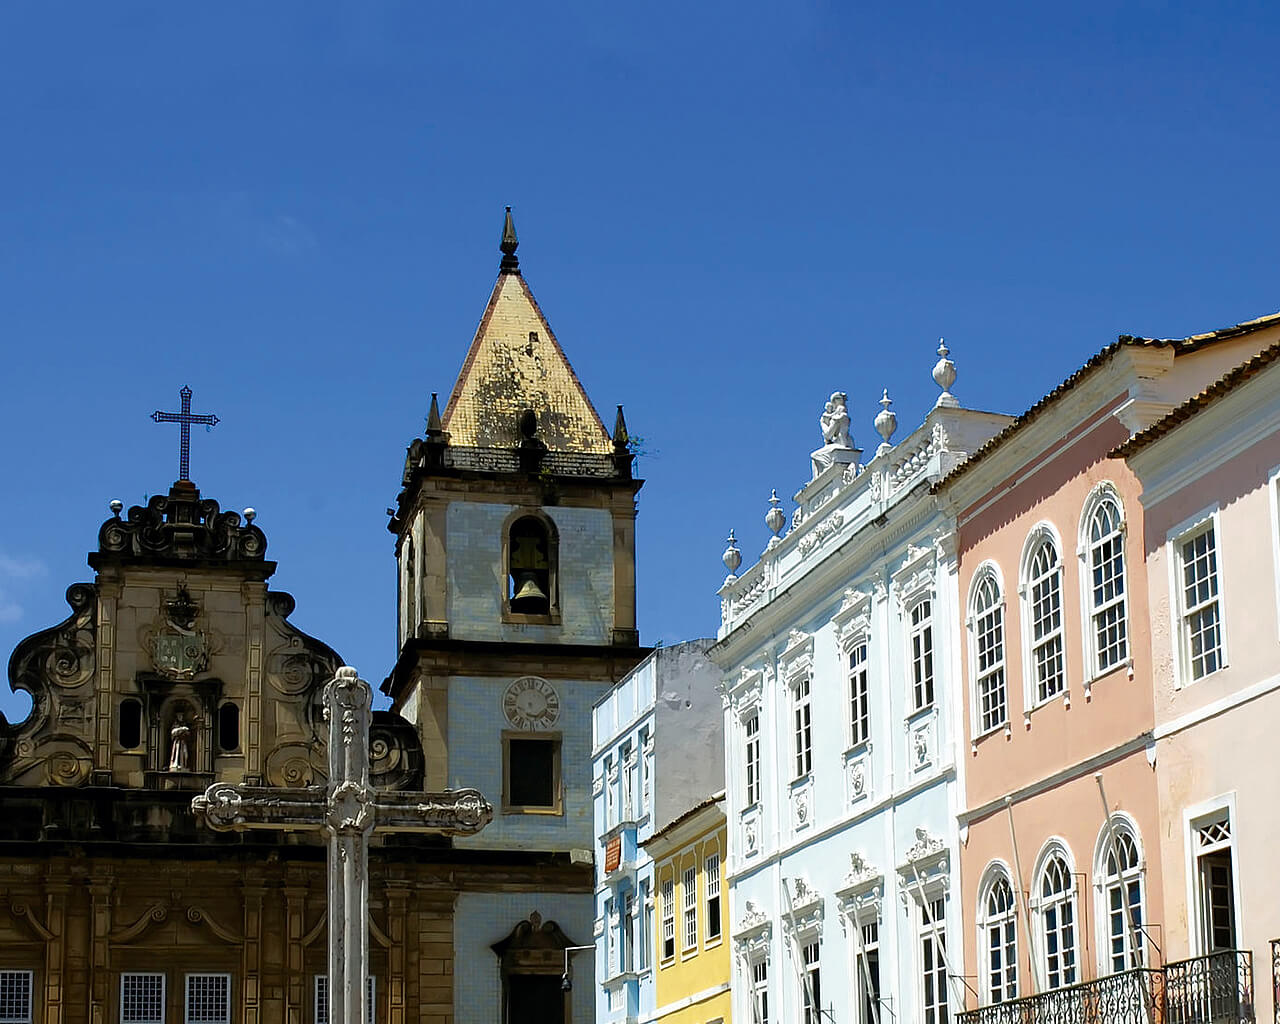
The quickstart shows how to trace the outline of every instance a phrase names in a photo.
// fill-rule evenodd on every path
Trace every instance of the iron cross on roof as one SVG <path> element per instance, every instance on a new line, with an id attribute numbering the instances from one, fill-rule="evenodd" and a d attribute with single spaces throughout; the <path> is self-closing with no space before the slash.
<path id="1" fill-rule="evenodd" d="M 179 480 L 190 482 L 190 428 L 192 424 L 202 424 L 209 428 L 218 423 L 220 418 L 212 414 L 191 414 L 192 391 L 189 386 L 185 386 L 180 390 L 181 402 L 181 412 L 177 413 L 156 411 L 151 416 L 156 423 L 173 422 L 181 424 L 180 459 L 180 471 Z"/>

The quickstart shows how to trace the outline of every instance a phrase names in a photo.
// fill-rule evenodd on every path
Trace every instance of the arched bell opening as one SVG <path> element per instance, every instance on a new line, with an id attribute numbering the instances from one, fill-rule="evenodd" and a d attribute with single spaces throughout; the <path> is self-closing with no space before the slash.
<path id="1" fill-rule="evenodd" d="M 553 524 L 543 515 L 525 512 L 510 522 L 505 539 L 506 581 L 505 605 L 511 615 L 546 617 L 552 616 L 557 608 L 556 594 L 557 540 Z"/>

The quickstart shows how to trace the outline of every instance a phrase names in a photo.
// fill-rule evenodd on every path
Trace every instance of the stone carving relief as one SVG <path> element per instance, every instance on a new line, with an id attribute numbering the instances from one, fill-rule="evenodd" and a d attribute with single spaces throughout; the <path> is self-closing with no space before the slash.
<path id="1" fill-rule="evenodd" d="M 798 546 L 801 555 L 806 556 L 822 545 L 842 528 L 844 521 L 843 514 L 838 510 L 833 512 L 800 539 Z"/>
<path id="2" fill-rule="evenodd" d="M 793 786 L 790 795 L 792 814 L 792 821 L 794 830 L 799 831 L 810 827 L 813 822 L 813 793 L 812 778 L 810 777 L 800 784 Z"/>
<path id="3" fill-rule="evenodd" d="M 138 561 L 152 562 L 161 558 L 194 562 L 264 561 L 267 544 L 264 533 L 251 523 L 241 524 L 241 516 L 235 512 L 222 512 L 216 500 L 200 498 L 199 490 L 174 486 L 167 495 L 153 495 L 145 506 L 132 506 L 125 520 L 117 512 L 102 524 L 99 533 L 99 552 L 89 560 L 94 569 L 107 562 Z"/>

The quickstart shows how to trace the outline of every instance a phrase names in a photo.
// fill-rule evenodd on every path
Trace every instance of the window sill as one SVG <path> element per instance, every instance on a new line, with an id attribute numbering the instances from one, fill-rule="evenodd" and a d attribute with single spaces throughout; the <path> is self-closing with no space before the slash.
<path id="1" fill-rule="evenodd" d="M 601 982 L 602 989 L 609 991 L 613 991 L 623 987 L 627 982 L 638 982 L 639 978 L 639 973 L 635 971 L 623 971 L 608 978 Z"/>
<path id="2" fill-rule="evenodd" d="M 506 624 L 527 625 L 540 625 L 557 626 L 561 625 L 561 615 L 558 609 L 549 613 L 524 613 L 512 612 L 504 608 L 501 615 L 501 621 Z"/>
<path id="3" fill-rule="evenodd" d="M 1007 720 L 973 736 L 971 743 L 972 750 L 976 755 L 978 745 L 987 739 L 1003 733 L 1006 738 L 1010 738 L 1012 734 L 1011 723 Z"/>
<path id="4" fill-rule="evenodd" d="M 522 815 L 552 817 L 558 817 L 563 816 L 563 811 L 559 806 L 551 807 L 508 805 L 503 804 L 502 811 L 503 815 Z"/>
<path id="5" fill-rule="evenodd" d="M 936 703 L 930 703 L 907 713 L 904 720 L 907 724 L 912 724 L 917 721 L 926 717 L 935 711 L 937 706 Z"/>
<path id="6" fill-rule="evenodd" d="M 1230 666 L 1224 662 L 1212 672 L 1198 678 L 1192 679 L 1184 679 L 1178 682 L 1175 688 L 1175 692 L 1181 692 L 1182 690 L 1198 686 L 1212 680 L 1217 677 Z"/>
<path id="7" fill-rule="evenodd" d="M 789 784 L 790 789 L 798 789 L 812 781 L 812 769 L 810 771 L 793 779 Z"/>

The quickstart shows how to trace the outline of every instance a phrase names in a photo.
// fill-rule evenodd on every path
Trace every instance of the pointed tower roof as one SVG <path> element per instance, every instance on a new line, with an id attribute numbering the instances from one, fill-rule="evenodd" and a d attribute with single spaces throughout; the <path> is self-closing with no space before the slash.
<path id="1" fill-rule="evenodd" d="M 512 447 L 521 444 L 520 419 L 528 409 L 536 414 L 536 437 L 552 451 L 610 454 L 614 448 L 610 437 L 519 270 L 515 252 L 518 243 L 508 207 L 500 246 L 503 256 L 498 277 L 444 413 L 442 425 L 454 447 Z"/>

